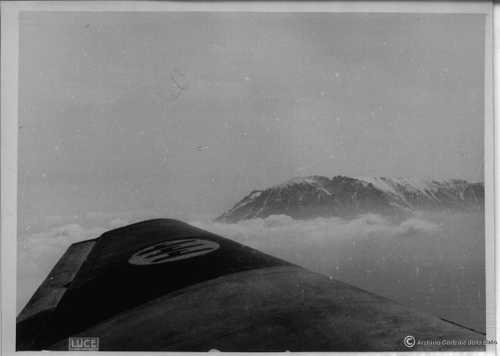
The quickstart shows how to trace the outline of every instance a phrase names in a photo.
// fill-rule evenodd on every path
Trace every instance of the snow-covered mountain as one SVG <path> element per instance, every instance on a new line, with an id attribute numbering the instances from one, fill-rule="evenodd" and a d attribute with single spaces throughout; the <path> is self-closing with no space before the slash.
<path id="1" fill-rule="evenodd" d="M 303 219 L 334 216 L 348 217 L 366 213 L 374 213 L 386 215 L 397 215 L 417 210 L 427 210 L 431 209 L 446 210 L 457 210 L 482 209 L 484 201 L 484 188 L 483 183 L 470 183 L 464 180 L 432 180 L 378 177 L 374 178 L 336 176 L 332 178 L 321 176 L 311 176 L 294 178 L 281 184 L 262 190 L 254 190 L 240 201 L 232 208 L 215 220 L 222 222 L 236 222 L 242 220 L 254 218 L 264 218 L 271 215 L 281 214 L 290 216 L 296 219 Z"/>

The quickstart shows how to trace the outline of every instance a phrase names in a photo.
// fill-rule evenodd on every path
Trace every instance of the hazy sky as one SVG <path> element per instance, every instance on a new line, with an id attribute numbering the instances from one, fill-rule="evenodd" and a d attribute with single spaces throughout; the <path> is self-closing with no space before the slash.
<path id="1" fill-rule="evenodd" d="M 20 42 L 19 143 L 20 220 L 25 225 L 60 217 L 154 211 L 163 216 L 181 217 L 202 214 L 217 215 L 251 191 L 301 175 L 395 176 L 469 179 L 475 181 L 483 179 L 484 19 L 482 15 L 260 13 L 30 13 L 21 14 Z"/>

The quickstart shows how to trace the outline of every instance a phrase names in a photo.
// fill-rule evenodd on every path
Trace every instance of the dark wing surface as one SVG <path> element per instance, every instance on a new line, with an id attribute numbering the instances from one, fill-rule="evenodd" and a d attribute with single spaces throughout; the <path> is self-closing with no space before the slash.
<path id="1" fill-rule="evenodd" d="M 412 347 L 405 346 L 404 337 L 411 336 L 416 340 L 484 340 L 484 335 L 436 317 L 410 309 L 395 302 L 305 269 L 230 240 L 175 220 L 161 219 L 145 221 L 107 232 L 96 239 L 72 245 L 56 265 L 19 315 L 17 323 L 17 350 L 67 350 L 69 337 L 98 337 L 100 350 L 119 351 L 208 351 L 212 349 L 223 351 L 383 351 L 412 350 L 474 350 L 470 345 L 416 344 Z"/>

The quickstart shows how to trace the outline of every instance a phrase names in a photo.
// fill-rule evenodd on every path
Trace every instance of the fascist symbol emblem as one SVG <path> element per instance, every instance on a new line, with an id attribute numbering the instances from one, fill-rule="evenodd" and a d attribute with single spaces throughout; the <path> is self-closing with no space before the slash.
<path id="1" fill-rule="evenodd" d="M 176 261 L 190 258 L 210 253 L 218 249 L 219 248 L 219 244 L 213 241 L 200 239 L 181 239 L 179 240 L 174 240 L 161 242 L 142 249 L 133 254 L 128 261 L 131 265 L 149 265 L 158 264 Z"/>

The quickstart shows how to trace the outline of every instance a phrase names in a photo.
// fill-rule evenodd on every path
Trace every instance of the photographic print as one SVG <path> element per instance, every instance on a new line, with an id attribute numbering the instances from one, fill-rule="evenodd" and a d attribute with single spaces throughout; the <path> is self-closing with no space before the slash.
<path id="1" fill-rule="evenodd" d="M 109 351 L 333 352 L 338 351 L 480 351 L 494 341 L 487 338 L 486 237 L 487 176 L 485 136 L 490 92 L 488 81 L 490 7 L 477 11 L 357 11 L 289 10 L 281 6 L 278 11 L 196 9 L 192 3 L 191 11 L 42 11 L 34 9 L 19 12 L 18 22 L 17 227 L 16 350 Z"/>

